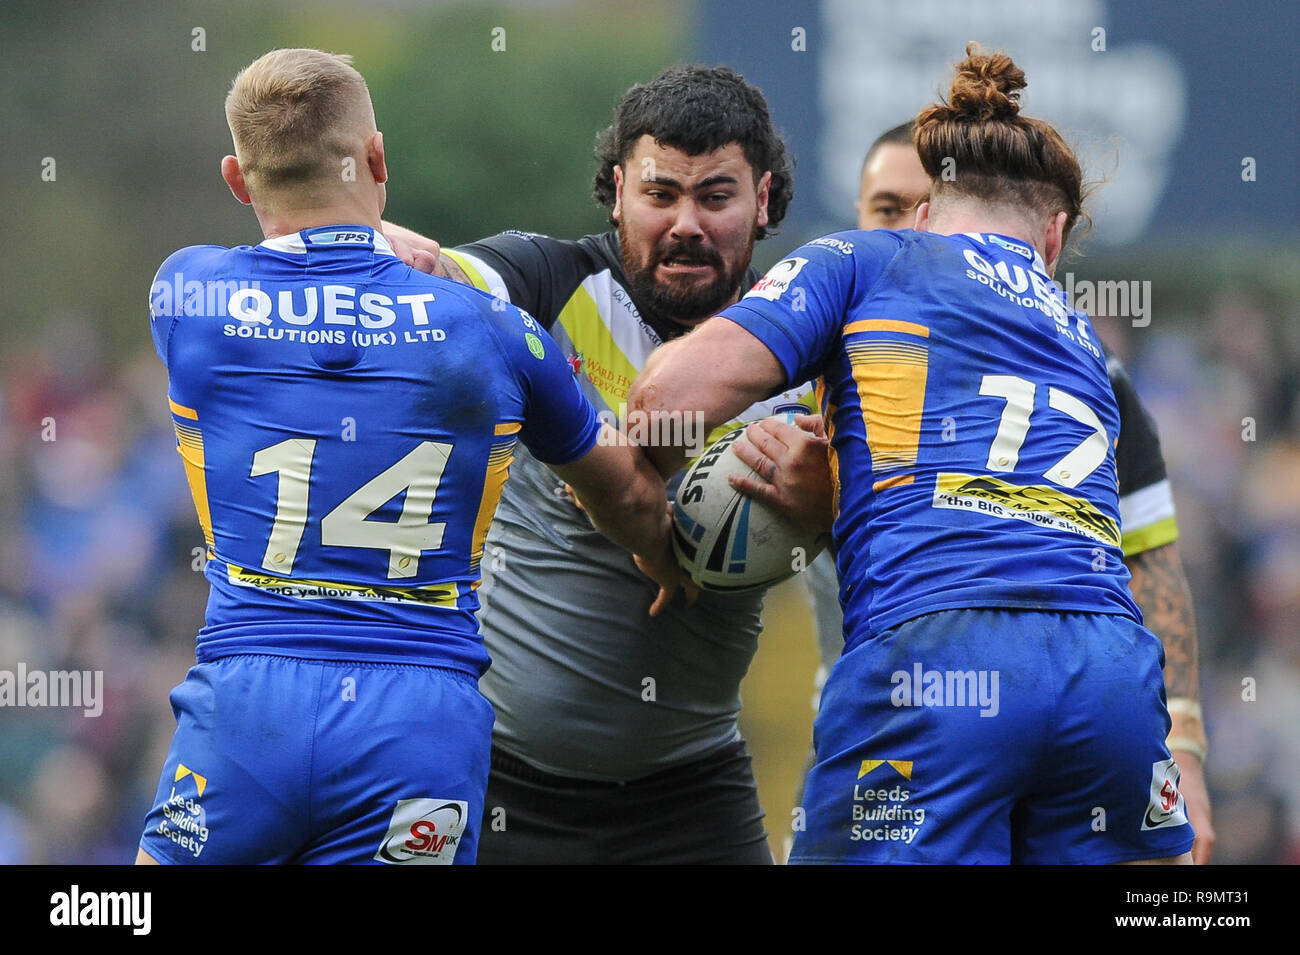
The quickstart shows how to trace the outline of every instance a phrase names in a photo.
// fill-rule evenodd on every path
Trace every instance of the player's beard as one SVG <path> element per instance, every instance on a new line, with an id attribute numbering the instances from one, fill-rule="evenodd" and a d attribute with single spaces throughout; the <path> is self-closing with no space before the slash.
<path id="1" fill-rule="evenodd" d="M 619 222 L 620 249 L 633 301 L 640 310 L 685 324 L 692 324 L 710 317 L 732 302 L 737 295 L 748 268 L 757 234 L 756 228 L 750 232 L 742 254 L 730 269 L 718 249 L 672 242 L 654 248 L 646 261 L 637 261 L 631 247 L 624 225 Z M 661 280 L 656 275 L 658 264 L 674 258 L 713 266 L 717 274 L 716 278 L 706 284 L 684 278 Z"/>

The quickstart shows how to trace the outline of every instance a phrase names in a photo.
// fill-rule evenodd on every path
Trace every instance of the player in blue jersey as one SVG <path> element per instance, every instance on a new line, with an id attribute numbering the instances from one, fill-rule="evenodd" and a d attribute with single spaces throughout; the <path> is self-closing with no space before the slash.
<path id="1" fill-rule="evenodd" d="M 1172 725 L 1166 742 L 1180 769 L 1180 787 L 1196 837 L 1192 855 L 1197 864 L 1209 863 L 1215 839 L 1203 767 L 1207 746 L 1198 699 L 1198 637 L 1190 587 L 1182 567 L 1172 492 L 1155 423 L 1118 356 L 1107 354 L 1107 369 L 1119 408 L 1120 434 L 1115 453 L 1119 485 L 1123 552 L 1131 577 L 1129 588 L 1148 628 L 1160 638 L 1166 654 L 1164 674 Z M 750 427 L 751 442 L 741 441 L 734 446 L 738 456 L 755 469 L 754 474 L 736 478 L 735 487 L 798 517 L 801 513 L 814 514 L 806 523 L 821 529 L 830 528 L 830 488 L 824 450 L 818 460 L 809 453 L 803 433 L 771 421 Z M 917 207 L 928 195 L 931 184 L 913 144 L 914 123 L 909 120 L 882 133 L 868 149 L 861 166 L 859 196 L 855 204 L 858 229 L 910 229 Z M 814 700 L 845 643 L 833 554 L 828 550 L 811 563 L 803 576 L 811 597 L 822 663 L 816 674 Z M 759 448 L 760 444 L 773 452 L 770 458 Z"/>
<path id="2" fill-rule="evenodd" d="M 815 732 L 817 759 L 806 788 L 807 829 L 796 836 L 793 862 L 1189 862 L 1193 836 L 1168 748 L 1161 644 L 1139 621 L 1121 558 L 1114 449 L 1120 419 L 1104 361 L 1086 316 L 1069 308 L 1050 276 L 1083 203 L 1079 164 L 1053 128 L 1018 114 L 1024 75 L 1005 54 L 984 55 L 973 45 L 959 67 L 948 104 L 931 106 L 918 117 L 917 149 L 931 181 L 930 200 L 917 210 L 917 232 L 847 232 L 813 241 L 776 266 L 746 297 L 692 334 L 689 348 L 670 343 L 655 353 L 633 390 L 631 406 L 644 411 L 702 410 L 708 423 L 794 380 L 818 375 L 836 488 L 834 531 L 847 643 L 824 689 Z M 662 471 L 676 469 L 681 455 L 652 449 Z"/>
<path id="3" fill-rule="evenodd" d="M 525 313 L 475 290 L 414 271 L 399 260 L 379 231 L 388 175 L 366 83 L 346 58 L 311 50 L 276 50 L 240 73 L 225 104 L 237 156 L 226 156 L 221 170 L 235 197 L 253 206 L 267 240 L 255 247 L 195 246 L 166 260 L 151 291 L 152 336 L 169 373 L 169 399 L 181 454 L 207 544 L 211 594 L 193 668 L 171 697 L 178 724 L 136 861 L 176 863 L 473 863 L 483 815 L 493 711 L 476 684 L 488 664 L 475 619 L 483 544 L 518 441 L 581 493 L 597 526 L 621 545 L 669 556 L 664 483 L 639 453 L 605 431 L 551 336 Z"/>

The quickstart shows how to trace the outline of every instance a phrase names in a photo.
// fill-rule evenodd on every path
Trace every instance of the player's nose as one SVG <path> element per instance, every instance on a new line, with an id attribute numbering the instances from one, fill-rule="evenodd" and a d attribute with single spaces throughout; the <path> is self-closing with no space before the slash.
<path id="1" fill-rule="evenodd" d="M 696 240 L 703 236 L 698 210 L 696 204 L 693 200 L 688 199 L 679 203 L 676 209 L 671 233 L 674 239 L 686 241 Z"/>

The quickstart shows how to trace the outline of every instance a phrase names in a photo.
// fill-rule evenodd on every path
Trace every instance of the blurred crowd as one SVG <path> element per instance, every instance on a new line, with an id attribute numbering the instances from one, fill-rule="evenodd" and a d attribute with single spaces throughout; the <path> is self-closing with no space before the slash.
<path id="1" fill-rule="evenodd" d="M 193 638 L 202 621 L 207 589 L 202 573 L 202 538 L 177 455 L 166 404 L 166 373 L 148 345 L 123 361 L 109 359 L 94 320 L 72 315 L 50 319 L 39 343 L 8 356 L 0 372 L 0 669 L 97 670 L 104 672 L 104 713 L 93 719 L 77 708 L 0 708 L 0 863 L 119 863 L 131 860 L 174 723 L 166 698 L 193 661 Z M 1136 330 L 1121 320 L 1098 319 L 1099 330 L 1121 355 L 1159 426 L 1177 501 L 1182 554 L 1195 595 L 1201 640 L 1201 683 L 1211 747 L 1208 768 L 1221 863 L 1300 862 L 1300 510 L 1300 313 L 1280 311 L 1249 294 L 1225 294 L 1196 313 L 1172 315 L 1157 310 L 1150 326 Z"/>
<path id="2" fill-rule="evenodd" d="M 1270 304 L 1246 291 L 1232 291 L 1210 300 L 1201 314 L 1157 312 L 1148 328 L 1133 328 L 1121 320 L 1098 319 L 1098 328 L 1127 363 L 1138 391 L 1158 423 L 1177 505 L 1181 554 L 1195 599 L 1200 640 L 1201 690 L 1210 742 L 1207 770 L 1218 840 L 1216 863 L 1300 863 L 1300 304 Z"/>
<path id="3" fill-rule="evenodd" d="M 166 699 L 193 660 L 193 638 L 202 621 L 207 589 L 201 570 L 202 538 L 178 458 L 166 403 L 166 373 L 149 345 L 123 363 L 107 361 L 95 323 L 79 316 L 60 316 L 48 322 L 41 342 L 7 358 L 0 388 L 0 669 L 103 671 L 103 715 L 88 718 L 80 707 L 0 709 L 0 863 L 121 863 L 131 861 L 174 723 Z"/>

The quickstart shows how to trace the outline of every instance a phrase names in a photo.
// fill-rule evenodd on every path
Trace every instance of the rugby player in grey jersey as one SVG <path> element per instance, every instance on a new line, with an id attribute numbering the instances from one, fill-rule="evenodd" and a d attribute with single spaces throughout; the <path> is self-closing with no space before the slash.
<path id="1" fill-rule="evenodd" d="M 737 728 L 740 683 L 756 650 L 762 596 L 704 594 L 689 608 L 680 600 L 649 617 L 657 587 L 636 570 L 631 556 L 597 535 L 562 485 L 522 452 L 515 461 L 486 544 L 481 622 L 493 665 L 480 685 L 498 711 L 480 863 L 771 863 L 749 755 Z M 734 301 L 758 279 L 749 264 L 754 241 L 774 232 L 791 200 L 791 166 L 761 93 L 729 69 L 674 68 L 620 98 L 612 125 L 599 136 L 595 198 L 609 210 L 613 231 L 572 241 L 510 231 L 442 254 L 439 271 L 509 299 L 547 327 L 567 354 L 582 387 L 598 408 L 619 417 L 632 381 L 656 346 L 681 335 Z M 780 411 L 809 410 L 811 395 L 796 391 L 748 409 L 739 420 L 756 420 Z M 824 439 L 792 427 L 790 441 L 828 481 Z M 429 266 L 438 246 L 404 229 L 385 230 L 421 267 Z"/>

